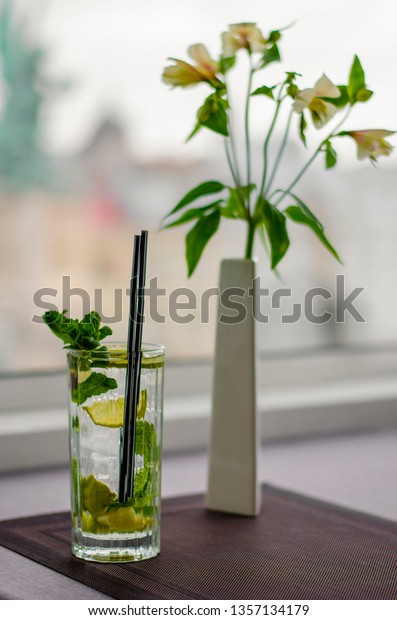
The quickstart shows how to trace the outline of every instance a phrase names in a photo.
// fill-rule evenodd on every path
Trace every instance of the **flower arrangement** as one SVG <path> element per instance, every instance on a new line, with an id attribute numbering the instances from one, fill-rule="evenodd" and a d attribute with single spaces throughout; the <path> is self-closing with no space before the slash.
<path id="1" fill-rule="evenodd" d="M 334 147 L 336 139 L 347 137 L 356 142 L 358 159 L 368 158 L 374 163 L 380 155 L 389 155 L 394 147 L 385 139 L 395 132 L 382 129 L 341 131 L 341 128 L 355 106 L 367 102 L 374 94 L 366 85 L 365 73 L 358 57 L 354 57 L 347 84 L 335 85 L 324 73 L 313 87 L 301 89 L 299 85 L 301 74 L 293 71 L 286 72 L 280 82 L 274 85 L 262 84 L 254 89 L 253 85 L 255 77 L 263 72 L 269 65 L 280 61 L 279 42 L 282 36 L 281 30 L 273 30 L 265 37 L 255 23 L 232 24 L 222 35 L 222 52 L 218 59 L 213 59 L 203 44 L 189 46 L 188 53 L 193 62 L 171 58 L 172 63 L 163 70 L 163 81 L 173 87 L 191 87 L 204 82 L 211 91 L 197 112 L 197 122 L 188 140 L 204 127 L 223 136 L 226 155 L 233 182 L 230 186 L 214 180 L 204 182 L 188 192 L 165 218 L 164 229 L 194 222 L 186 237 L 186 257 L 189 276 L 193 273 L 210 238 L 216 233 L 222 217 L 246 221 L 247 227 L 245 259 L 252 258 L 255 235 L 259 234 L 269 253 L 271 269 L 275 269 L 285 255 L 290 245 L 287 227 L 289 221 L 309 227 L 334 258 L 340 260 L 337 252 L 326 236 L 323 225 L 303 201 L 292 191 L 314 160 L 322 153 L 326 169 L 333 168 L 337 162 L 337 153 Z M 342 111 L 342 118 L 321 141 L 299 173 L 292 179 L 286 188 L 273 188 L 294 116 L 298 119 L 298 134 L 303 145 L 307 149 L 306 136 L 309 118 L 315 129 L 321 129 Z M 243 174 L 237 157 L 227 75 L 235 64 L 240 50 L 248 55 L 248 86 L 245 105 L 245 169 Z M 257 185 L 253 182 L 251 169 L 250 104 L 252 97 L 267 97 L 274 103 L 274 110 L 267 133 L 263 139 L 263 161 L 262 176 Z M 282 141 L 274 161 L 269 161 L 269 143 L 278 120 L 281 108 L 288 104 L 290 109 Z M 191 207 L 191 203 L 206 196 L 212 196 L 209 204 Z"/>

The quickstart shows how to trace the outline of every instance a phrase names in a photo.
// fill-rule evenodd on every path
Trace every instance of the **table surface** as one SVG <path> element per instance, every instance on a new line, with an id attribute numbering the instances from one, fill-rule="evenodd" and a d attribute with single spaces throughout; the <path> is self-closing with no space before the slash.
<path id="1" fill-rule="evenodd" d="M 271 444 L 262 447 L 261 470 L 261 480 L 277 486 L 397 521 L 397 494 L 389 491 L 395 487 L 397 472 L 397 432 L 387 431 L 329 437 Z M 54 470 L 17 473 L 0 476 L 0 513 L 2 519 L 67 510 L 69 506 L 69 489 L 68 472 L 66 467 Z M 0 552 L 0 565 L 8 567 L 0 575 L 0 599 L 97 599 L 108 599 L 109 597 L 1 547 Z M 193 454 L 165 455 L 163 473 L 163 496 L 168 497 L 205 491 L 207 466 L 206 455 L 201 453 Z"/>
<path id="2" fill-rule="evenodd" d="M 70 547 L 70 512 L 33 516 L 0 522 L 0 543 L 20 554 L 112 597 L 117 600 L 210 600 L 217 599 L 298 601 L 338 599 L 349 600 L 395 600 L 397 596 L 396 567 L 397 547 L 397 522 L 355 511 L 267 485 L 262 486 L 262 510 L 256 519 L 205 510 L 202 495 L 198 495 L 164 499 L 162 505 L 161 554 L 144 562 L 112 565 L 86 562 L 72 558 Z"/>

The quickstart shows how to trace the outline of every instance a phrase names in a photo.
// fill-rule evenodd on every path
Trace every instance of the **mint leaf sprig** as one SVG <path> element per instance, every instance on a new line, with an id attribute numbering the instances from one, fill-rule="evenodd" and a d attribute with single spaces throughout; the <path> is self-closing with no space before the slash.
<path id="1" fill-rule="evenodd" d="M 91 350 L 106 350 L 106 346 L 100 346 L 100 341 L 112 334 L 111 328 L 107 326 L 101 327 L 101 317 L 96 311 L 92 311 L 84 316 L 82 320 L 73 319 L 66 316 L 67 310 L 65 310 L 61 313 L 55 310 L 51 310 L 44 313 L 42 317 L 46 325 L 50 328 L 53 333 L 63 341 L 65 345 L 64 349 Z"/>
<path id="2" fill-rule="evenodd" d="M 125 506 L 131 506 L 135 508 L 148 508 L 152 506 L 154 502 L 153 475 L 153 469 L 159 462 L 159 446 L 157 442 L 157 437 L 154 425 L 144 420 L 138 420 L 136 424 L 136 437 L 135 454 L 143 456 L 144 467 L 136 472 L 134 482 L 134 494 L 133 498 L 129 498 L 126 503 L 120 502 L 118 498 L 112 499 L 109 503 L 109 509 L 112 510 Z"/>
<path id="3" fill-rule="evenodd" d="M 77 384 L 76 387 L 71 389 L 71 400 L 78 405 L 81 405 L 92 396 L 96 396 L 104 393 L 110 390 L 117 388 L 117 383 L 115 379 L 107 376 L 102 373 L 92 372 L 87 379 Z"/>
<path id="4" fill-rule="evenodd" d="M 101 316 L 94 310 L 84 316 L 82 320 L 66 317 L 67 311 L 60 312 L 53 310 L 44 313 L 42 317 L 44 322 L 58 338 L 64 342 L 64 349 L 79 350 L 86 352 L 102 352 L 103 359 L 95 362 L 95 366 L 107 367 L 107 347 L 101 344 L 101 340 L 112 334 L 111 328 L 107 326 L 101 327 Z M 90 398 L 104 393 L 117 387 L 116 379 L 108 377 L 102 373 L 92 372 L 84 381 L 79 382 L 77 364 L 70 368 L 70 379 L 71 401 L 80 406 Z M 90 354 L 86 353 L 80 361 L 80 370 L 89 370 L 93 364 L 90 359 Z"/>

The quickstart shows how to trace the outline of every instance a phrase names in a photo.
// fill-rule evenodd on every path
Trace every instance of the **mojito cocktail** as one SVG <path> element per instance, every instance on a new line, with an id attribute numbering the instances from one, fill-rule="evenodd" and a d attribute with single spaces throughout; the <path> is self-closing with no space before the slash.
<path id="1" fill-rule="evenodd" d="M 120 458 L 120 440 L 123 428 L 125 388 L 127 365 L 126 345 L 112 344 L 100 351 L 68 350 L 69 386 L 69 417 L 71 472 L 72 526 L 72 551 L 78 557 L 88 560 L 110 562 L 137 561 L 158 555 L 160 548 L 160 500 L 164 349 L 158 345 L 143 345 L 142 350 L 140 393 L 136 419 L 134 485 L 133 497 L 122 503 L 118 498 Z"/>

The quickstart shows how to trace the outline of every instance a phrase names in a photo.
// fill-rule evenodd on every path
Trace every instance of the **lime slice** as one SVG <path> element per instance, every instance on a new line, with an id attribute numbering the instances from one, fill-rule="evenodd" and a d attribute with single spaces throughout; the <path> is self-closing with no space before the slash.
<path id="1" fill-rule="evenodd" d="M 83 408 L 91 418 L 94 424 L 111 428 L 121 427 L 123 425 L 124 413 L 124 397 L 120 397 L 116 400 L 116 399 L 99 401 L 90 406 L 84 406 Z"/>
<path id="2" fill-rule="evenodd" d="M 96 533 L 96 525 L 95 520 L 89 512 L 83 511 L 82 516 L 81 525 L 82 523 L 82 530 L 85 532 L 92 533 Z"/>
<path id="3" fill-rule="evenodd" d="M 105 400 L 96 402 L 90 406 L 84 406 L 83 408 L 91 418 L 94 424 L 111 428 L 118 428 L 123 426 L 124 416 L 124 397 L 120 397 L 117 399 Z M 141 390 L 137 411 L 137 419 L 139 420 L 143 418 L 146 411 L 148 400 L 148 394 L 147 390 Z"/>
<path id="4" fill-rule="evenodd" d="M 92 373 L 91 369 L 89 370 L 80 370 L 79 375 L 79 383 L 81 383 L 87 379 Z"/>
<path id="5" fill-rule="evenodd" d="M 116 510 L 112 510 L 105 514 L 97 517 L 97 522 L 103 526 L 108 526 L 111 532 L 117 532 L 121 533 L 132 532 L 136 529 L 136 513 L 132 507 L 127 506 L 125 507 L 121 507 Z"/>
<path id="6" fill-rule="evenodd" d="M 164 366 L 164 360 L 165 362 L 164 354 L 154 357 L 145 357 L 143 354 L 141 361 L 141 367 L 147 369 L 155 369 L 160 368 Z"/>
<path id="7" fill-rule="evenodd" d="M 89 512 L 94 518 L 106 510 L 111 500 L 116 499 L 116 494 L 111 491 L 107 485 L 99 481 L 91 474 L 88 478 L 84 477 L 81 480 L 81 488 L 82 505 L 83 511 Z"/>
<path id="8" fill-rule="evenodd" d="M 126 351 L 111 350 L 109 352 L 112 358 L 108 361 L 106 360 L 105 367 L 112 368 L 112 367 L 121 368 L 127 368 L 127 355 Z M 160 368 L 164 366 L 165 358 L 164 354 L 156 356 L 150 357 L 143 354 L 141 358 L 141 368 L 150 369 L 155 369 Z"/>
<path id="9" fill-rule="evenodd" d="M 146 389 L 140 392 L 140 395 L 137 410 L 137 416 L 136 416 L 138 420 L 142 419 L 144 416 L 147 408 L 148 400 L 148 393 Z"/>
<path id="10" fill-rule="evenodd" d="M 137 531 L 141 532 L 150 529 L 153 521 L 152 517 L 146 517 L 141 511 L 137 511 L 133 508 L 129 506 L 122 506 L 115 510 L 111 510 L 102 515 L 98 516 L 93 526 L 96 530 L 96 533 L 100 533 L 99 529 L 104 532 L 121 533 L 129 533 Z"/>

